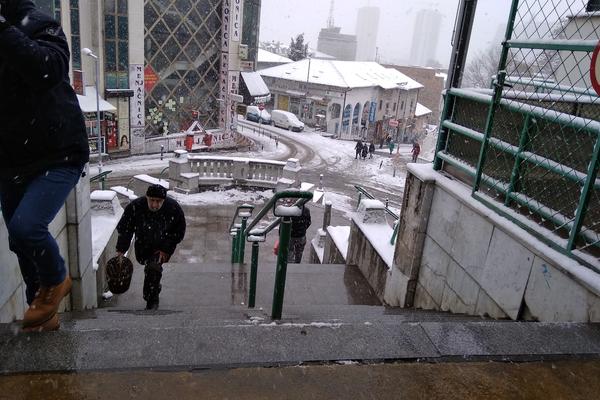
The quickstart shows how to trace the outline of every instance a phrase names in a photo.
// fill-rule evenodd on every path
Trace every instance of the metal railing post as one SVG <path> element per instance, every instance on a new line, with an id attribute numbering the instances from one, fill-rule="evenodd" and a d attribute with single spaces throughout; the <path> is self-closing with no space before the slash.
<path id="1" fill-rule="evenodd" d="M 259 250 L 259 246 L 258 242 L 253 242 L 252 245 L 251 268 L 250 279 L 250 283 L 248 305 L 249 308 L 254 308 L 255 306 L 256 291 L 257 273 L 258 262 Z"/>
<path id="2" fill-rule="evenodd" d="M 246 229 L 248 217 L 242 217 L 241 226 L 238 245 L 239 246 L 238 251 L 238 263 L 244 263 L 245 249 L 245 243 L 244 233 Z"/>
<path id="3" fill-rule="evenodd" d="M 332 205 L 331 201 L 327 201 L 325 204 L 325 209 L 322 228 L 325 232 L 327 228 L 330 225 L 331 221 Z"/>
<path id="4" fill-rule="evenodd" d="M 587 173 L 587 178 L 581 192 L 580 198 L 571 231 L 569 237 L 567 248 L 569 252 L 575 248 L 576 240 L 581 229 L 588 207 L 589 200 L 597 177 L 600 160 L 600 135 L 596 140 L 592 157 Z"/>
<path id="5" fill-rule="evenodd" d="M 239 242 L 241 235 L 241 233 L 240 228 L 236 228 L 236 233 L 234 239 L 234 246 L 233 261 L 234 263 L 238 263 L 239 261 Z"/>
<path id="6" fill-rule="evenodd" d="M 284 217 L 281 222 L 279 242 L 279 249 L 277 259 L 275 283 L 271 317 L 274 319 L 281 319 L 284 296 L 288 258 L 289 243 L 291 228 L 291 217 Z"/>
<path id="7" fill-rule="evenodd" d="M 510 181 L 509 187 L 506 194 L 505 201 L 505 206 L 510 206 L 511 200 L 510 194 L 516 191 L 520 191 L 520 176 L 522 175 L 521 164 L 521 154 L 527 149 L 529 141 L 529 130 L 531 126 L 531 116 L 528 114 L 525 119 L 519 142 L 519 149 L 517 154 L 516 154 Z"/>

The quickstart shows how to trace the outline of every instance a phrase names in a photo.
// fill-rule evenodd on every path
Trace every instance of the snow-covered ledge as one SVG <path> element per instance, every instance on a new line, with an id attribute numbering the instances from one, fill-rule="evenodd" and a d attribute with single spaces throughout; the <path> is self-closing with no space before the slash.
<path id="1" fill-rule="evenodd" d="M 377 200 L 363 199 L 360 204 L 358 211 L 352 215 L 346 265 L 357 265 L 381 301 L 385 302 L 387 281 L 391 276 L 395 246 L 389 243 L 394 230 L 386 222 L 385 204 Z"/>
<path id="2" fill-rule="evenodd" d="M 91 215 L 92 237 L 92 245 L 93 267 L 96 272 L 96 288 L 98 300 L 104 291 L 105 287 L 105 267 L 108 260 L 115 256 L 116 248 L 116 243 L 118 235 L 116 227 L 124 211 L 121 206 L 115 191 L 102 191 L 98 190 L 91 193 Z"/>
<path id="3" fill-rule="evenodd" d="M 600 275 L 548 246 L 535 237 L 473 198 L 469 187 L 434 171 L 431 164 L 408 164 L 409 176 L 424 182 L 434 182 L 433 196 L 430 207 L 419 269 L 414 307 L 445 310 L 453 312 L 497 317 L 555 322 L 561 321 L 600 322 Z M 407 185 L 406 191 L 411 192 L 411 185 Z"/>

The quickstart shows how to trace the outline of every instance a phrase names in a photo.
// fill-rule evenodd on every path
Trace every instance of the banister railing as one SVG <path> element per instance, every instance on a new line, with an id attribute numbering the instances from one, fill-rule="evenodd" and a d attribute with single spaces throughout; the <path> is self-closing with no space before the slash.
<path id="1" fill-rule="evenodd" d="M 240 236 L 240 232 L 243 232 L 246 226 L 247 222 L 253 211 L 255 207 L 254 205 L 244 204 L 237 207 L 233 218 L 229 228 L 230 235 L 234 236 L 233 237 L 232 246 L 232 263 L 239 262 L 237 261 L 240 257 L 243 261 L 244 254 L 243 253 L 245 249 L 243 241 L 239 240 Z M 238 217 L 241 218 L 241 222 L 237 223 Z"/>
<path id="2" fill-rule="evenodd" d="M 269 200 L 250 222 L 246 224 L 247 218 L 243 218 L 247 214 L 240 215 L 242 222 L 236 225 L 236 220 L 240 212 L 236 209 L 236 214 L 230 226 L 230 232 L 234 237 L 233 241 L 232 258 L 232 263 L 244 263 L 244 248 L 246 239 L 252 243 L 252 251 L 250 285 L 249 307 L 254 307 L 258 266 L 258 243 L 265 241 L 266 235 L 276 227 L 281 224 L 279 232 L 279 248 L 277 256 L 275 283 L 271 317 L 275 319 L 281 319 L 287 269 L 288 251 L 291 229 L 291 217 L 300 216 L 305 203 L 312 199 L 313 193 L 306 191 L 288 189 L 277 193 Z M 277 219 L 264 228 L 255 228 L 267 214 L 271 210 Z M 297 199 L 292 206 L 277 205 L 277 202 L 282 199 Z"/>

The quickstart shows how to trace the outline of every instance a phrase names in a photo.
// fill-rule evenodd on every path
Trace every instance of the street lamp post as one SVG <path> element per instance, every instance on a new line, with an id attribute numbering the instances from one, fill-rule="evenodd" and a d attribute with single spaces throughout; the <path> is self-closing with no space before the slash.
<path id="1" fill-rule="evenodd" d="M 95 79 L 96 101 L 97 108 L 96 119 L 97 144 L 98 156 L 98 172 L 101 173 L 102 171 L 102 146 L 101 137 L 100 114 L 100 109 L 99 86 L 99 57 L 93 53 L 91 49 L 87 48 L 83 48 L 82 51 L 83 54 L 90 57 L 94 59 L 95 65 Z"/>

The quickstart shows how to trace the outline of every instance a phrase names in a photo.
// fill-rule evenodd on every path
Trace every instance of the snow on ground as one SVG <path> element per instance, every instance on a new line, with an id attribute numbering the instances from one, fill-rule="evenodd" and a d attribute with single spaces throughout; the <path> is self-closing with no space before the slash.
<path id="1" fill-rule="evenodd" d="M 169 192 L 169 196 L 176 200 L 181 204 L 188 205 L 216 205 L 235 204 L 239 202 L 245 202 L 253 204 L 259 204 L 264 203 L 274 195 L 273 190 L 259 191 L 244 191 L 237 189 L 229 189 L 231 190 L 217 191 L 210 191 L 194 194 L 183 194 L 175 192 Z"/>
<path id="2" fill-rule="evenodd" d="M 311 148 L 318 155 L 303 166 L 309 168 L 321 167 L 322 159 L 327 165 L 327 170 L 353 177 L 358 181 L 366 181 L 386 188 L 393 188 L 397 190 L 403 190 L 406 170 L 396 167 L 396 176 L 394 176 L 394 166 L 400 164 L 399 157 L 409 157 L 411 145 L 401 145 L 394 150 L 394 154 L 390 157 L 389 150 L 376 148 L 376 153 L 373 159 L 359 160 L 355 159 L 355 149 L 356 142 L 352 141 L 340 140 L 325 137 L 309 129 L 299 133 L 292 132 L 271 126 L 262 128 L 275 134 L 303 144 Z M 245 136 L 249 130 L 244 128 Z"/>

